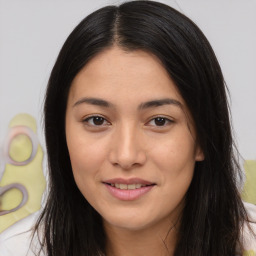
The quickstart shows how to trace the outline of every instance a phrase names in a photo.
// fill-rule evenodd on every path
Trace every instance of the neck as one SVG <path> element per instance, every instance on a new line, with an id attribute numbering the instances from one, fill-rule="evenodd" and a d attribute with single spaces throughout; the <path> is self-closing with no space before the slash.
<path id="1" fill-rule="evenodd" d="M 160 228 L 158 226 L 154 228 L 150 227 L 150 229 L 146 228 L 142 230 L 128 230 L 120 228 L 114 227 L 106 223 L 104 224 L 107 237 L 107 246 L 106 250 L 107 256 L 135 256 L 145 256 L 143 255 L 151 256 L 156 256 L 154 255 L 162 256 L 173 256 L 177 238 L 177 231 L 176 227 L 171 222 L 169 226 L 165 225 Z"/>

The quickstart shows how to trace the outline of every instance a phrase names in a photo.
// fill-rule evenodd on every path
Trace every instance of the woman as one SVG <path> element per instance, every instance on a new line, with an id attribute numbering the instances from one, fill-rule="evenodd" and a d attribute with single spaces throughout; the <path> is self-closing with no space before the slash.
<path id="1" fill-rule="evenodd" d="M 252 229 L 254 224 L 249 225 L 249 220 L 237 187 L 237 180 L 240 174 L 234 154 L 225 84 L 219 65 L 210 44 L 196 25 L 186 17 L 170 7 L 153 1 L 133 1 L 116 6 L 105 7 L 86 17 L 73 31 L 63 46 L 50 77 L 45 100 L 45 131 L 49 165 L 50 185 L 48 200 L 36 227 L 41 239 L 42 250 L 48 255 L 112 255 L 215 255 L 241 255 L 248 249 L 249 237 L 243 235 L 245 228 Z"/>

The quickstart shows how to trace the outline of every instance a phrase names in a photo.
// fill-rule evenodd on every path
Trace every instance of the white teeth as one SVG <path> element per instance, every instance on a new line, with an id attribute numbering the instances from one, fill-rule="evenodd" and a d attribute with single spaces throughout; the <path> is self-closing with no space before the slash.
<path id="1" fill-rule="evenodd" d="M 120 184 L 120 189 L 127 189 L 128 185 L 127 187 L 127 184 Z"/>
<path id="2" fill-rule="evenodd" d="M 134 189 L 135 189 L 136 185 L 134 184 L 129 184 L 128 187 L 129 190 Z"/>
<path id="3" fill-rule="evenodd" d="M 118 188 L 122 190 L 127 190 L 127 189 L 129 190 L 138 189 L 142 187 L 143 187 L 147 186 L 143 184 L 124 184 L 112 183 L 111 186 Z"/>
<path id="4" fill-rule="evenodd" d="M 142 185 L 141 184 L 137 184 L 135 185 L 136 189 L 141 188 Z"/>

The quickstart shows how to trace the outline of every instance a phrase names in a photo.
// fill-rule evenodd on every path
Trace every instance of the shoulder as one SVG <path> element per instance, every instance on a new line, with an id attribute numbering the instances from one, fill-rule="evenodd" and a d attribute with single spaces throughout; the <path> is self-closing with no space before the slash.
<path id="1" fill-rule="evenodd" d="M 256 205 L 251 204 L 247 203 L 244 203 L 250 222 L 251 221 L 248 225 L 246 224 L 243 229 L 242 234 L 242 240 L 244 245 L 245 251 L 243 255 L 246 256 L 256 256 Z"/>

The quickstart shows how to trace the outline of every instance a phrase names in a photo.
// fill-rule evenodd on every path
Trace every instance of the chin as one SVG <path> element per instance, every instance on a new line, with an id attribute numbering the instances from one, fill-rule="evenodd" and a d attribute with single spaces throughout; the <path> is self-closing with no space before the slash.
<path id="1" fill-rule="evenodd" d="M 129 214 L 124 214 L 120 213 L 115 215 L 103 217 L 103 222 L 105 226 L 107 226 L 119 229 L 123 229 L 129 231 L 140 231 L 149 228 L 155 224 L 156 220 L 157 219 L 154 220 L 151 215 L 151 217 L 145 215 L 141 213 L 139 215 L 138 213 L 134 214 L 135 213 Z"/>
<path id="2" fill-rule="evenodd" d="M 151 226 L 149 225 L 151 224 L 143 222 L 144 223 L 142 223 L 138 221 L 128 221 L 116 220 L 112 222 L 109 222 L 104 220 L 104 223 L 106 223 L 106 225 L 109 225 L 114 228 L 119 229 L 130 231 L 140 231 L 146 229 L 146 228 Z"/>

